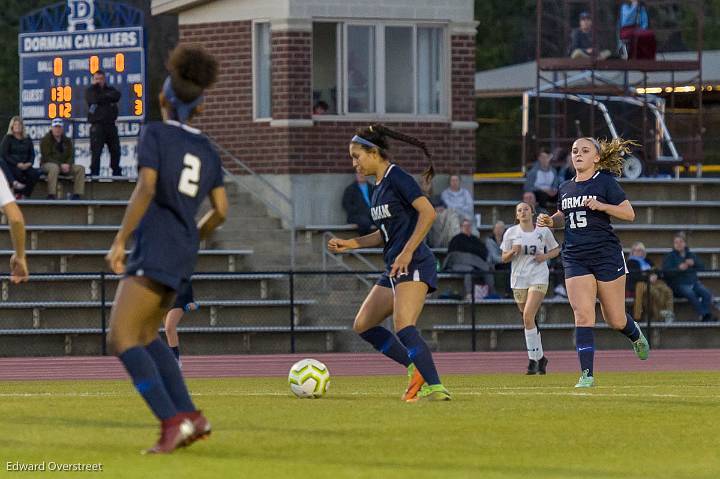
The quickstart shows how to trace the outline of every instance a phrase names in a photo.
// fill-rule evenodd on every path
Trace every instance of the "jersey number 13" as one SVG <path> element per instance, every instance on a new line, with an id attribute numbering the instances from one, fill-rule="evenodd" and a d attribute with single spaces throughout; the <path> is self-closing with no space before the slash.
<path id="1" fill-rule="evenodd" d="M 185 195 L 193 198 L 197 195 L 199 187 L 198 185 L 200 178 L 201 161 L 198 157 L 189 153 L 186 153 L 183 159 L 184 168 L 182 170 L 178 186 L 178 191 Z"/>

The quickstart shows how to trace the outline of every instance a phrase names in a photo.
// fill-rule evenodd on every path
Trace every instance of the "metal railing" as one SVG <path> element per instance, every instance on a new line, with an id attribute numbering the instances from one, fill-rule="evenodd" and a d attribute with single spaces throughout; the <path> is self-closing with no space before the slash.
<path id="1" fill-rule="evenodd" d="M 190 334 L 212 351 L 216 344 L 232 342 L 232 352 L 292 353 L 306 351 L 367 350 L 367 346 L 352 331 L 352 323 L 363 301 L 382 272 L 374 268 L 364 271 L 301 271 L 230 273 L 198 273 L 192 277 L 200 309 L 187 315 L 178 326 L 179 335 Z M 9 351 L 20 351 L 24 354 L 48 354 L 42 341 L 26 341 L 27 336 L 64 336 L 65 354 L 78 354 L 73 342 L 78 342 L 82 354 L 109 354 L 106 344 L 109 327 L 109 310 L 112 306 L 115 287 L 121 276 L 98 272 L 93 273 L 35 274 L 30 276 L 30 283 L 43 283 L 42 287 L 23 290 L 24 285 L 10 285 L 8 275 L 0 276 L 1 291 L 0 310 L 3 317 L 0 333 L 4 345 L 17 338 Z M 494 271 L 494 286 L 484 298 L 476 293 L 476 284 L 485 284 L 487 272 L 463 273 L 441 272 L 439 290 L 428 298 L 418 326 L 428 335 L 450 332 L 461 333 L 459 349 L 477 351 L 479 334 L 489 335 L 491 345 L 505 331 L 521 331 L 523 327 L 508 282 L 507 271 Z M 535 320 L 540 329 L 571 331 L 574 326 L 568 299 L 562 296 L 550 297 L 554 286 L 562 281 L 555 270 L 551 275 L 549 292 Z M 720 327 L 718 322 L 700 323 L 684 305 L 680 320 L 668 324 L 664 318 L 651 317 L 651 294 L 647 293 L 639 320 L 649 340 L 653 341 L 656 332 L 678 327 L 687 328 Z M 631 278 L 648 285 L 651 272 L 631 273 Z M 720 271 L 702 272 L 701 280 L 718 281 Z M 635 299 L 628 296 L 626 306 L 632 309 Z M 41 299 L 40 297 L 63 297 L 62 301 Z M 0 356 L 20 354 L 0 350 Z M 675 299 L 675 304 L 687 303 L 684 299 Z M 208 333 L 226 337 L 208 337 Z M 343 347 L 335 347 L 339 339 Z M 257 347 L 249 343 L 258 340 Z"/>

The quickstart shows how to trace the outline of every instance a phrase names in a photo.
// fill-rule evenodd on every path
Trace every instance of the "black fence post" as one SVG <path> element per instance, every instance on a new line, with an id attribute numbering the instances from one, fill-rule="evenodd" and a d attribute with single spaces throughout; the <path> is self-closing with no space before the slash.
<path id="1" fill-rule="evenodd" d="M 101 347 L 102 355 L 105 356 L 107 355 L 106 326 L 106 299 L 105 276 L 105 272 L 101 270 L 100 275 L 100 303 L 101 335 Z"/>
<path id="2" fill-rule="evenodd" d="M 290 321 L 290 345 L 291 353 L 295 353 L 295 315 L 294 292 L 294 273 L 291 269 L 289 272 L 289 289 L 290 311 L 289 317 Z"/>
<path id="3" fill-rule="evenodd" d="M 471 305 L 471 347 L 473 352 L 477 351 L 476 338 L 476 307 L 474 289 L 474 280 L 471 274 L 471 279 L 470 283 L 471 287 L 470 289 Z"/>

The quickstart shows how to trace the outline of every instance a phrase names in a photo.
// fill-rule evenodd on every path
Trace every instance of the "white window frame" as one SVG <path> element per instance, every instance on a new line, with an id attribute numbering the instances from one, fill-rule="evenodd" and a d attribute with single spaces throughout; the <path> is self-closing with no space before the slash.
<path id="1" fill-rule="evenodd" d="M 258 117 L 258 100 L 258 77 L 259 73 L 257 70 L 257 40 L 256 29 L 258 24 L 266 24 L 270 30 L 271 57 L 270 62 L 270 68 L 272 72 L 272 28 L 270 19 L 258 19 L 252 21 L 251 42 L 251 47 L 252 51 L 251 55 L 252 69 L 252 96 L 253 122 L 270 122 L 272 119 L 272 74 L 270 77 L 270 116 L 266 117 Z"/>
<path id="2" fill-rule="evenodd" d="M 451 40 L 449 24 L 440 22 L 423 22 L 398 20 L 370 21 L 322 18 L 313 21 L 313 23 L 337 23 L 337 94 L 338 110 L 337 114 L 312 115 L 314 121 L 348 121 L 371 120 L 438 122 L 450 122 L 452 101 L 451 94 Z M 375 78 L 375 113 L 348 113 L 348 104 L 347 33 L 347 26 L 374 26 L 375 54 L 374 70 Z M 412 27 L 413 99 L 413 113 L 385 113 L 385 74 L 386 70 L 385 57 L 385 27 Z M 443 41 L 440 54 L 442 85 L 440 104 L 440 112 L 436 114 L 418 114 L 418 101 L 417 29 L 424 28 L 441 28 Z"/>

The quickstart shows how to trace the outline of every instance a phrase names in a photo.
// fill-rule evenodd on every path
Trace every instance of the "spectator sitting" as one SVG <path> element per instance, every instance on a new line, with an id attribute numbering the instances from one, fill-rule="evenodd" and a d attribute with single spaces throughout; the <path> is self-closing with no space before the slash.
<path id="1" fill-rule="evenodd" d="M 559 183 L 562 183 L 571 179 L 575 176 L 575 171 L 572 162 L 572 158 L 569 150 L 562 148 L 557 148 L 553 151 L 552 158 L 552 165 L 558 173 Z"/>
<path id="2" fill-rule="evenodd" d="M 52 121 L 50 130 L 42 139 L 40 144 L 41 158 L 41 168 L 47 176 L 48 190 L 48 199 L 55 199 L 57 195 L 57 188 L 58 178 L 60 174 L 73 176 L 74 182 L 72 199 L 80 199 L 84 193 L 85 183 L 85 170 L 83 166 L 74 164 L 74 149 L 72 140 L 65 135 L 62 119 L 57 118 Z"/>
<path id="3" fill-rule="evenodd" d="M 690 251 L 687 245 L 684 233 L 680 232 L 673 237 L 673 250 L 664 258 L 663 265 L 664 274 L 675 296 L 686 298 L 690 303 L 702 322 L 717 321 L 717 317 L 712 314 L 712 293 L 698 280 L 697 271 L 703 271 L 703 264 L 695 254 Z"/>
<path id="4" fill-rule="evenodd" d="M 360 173 L 356 173 L 354 182 L 345 189 L 342 200 L 342 206 L 347 214 L 347 222 L 358 226 L 358 231 L 361 236 L 369 233 L 376 229 L 371 219 L 370 209 L 373 186 L 367 182 L 366 177 Z"/>
<path id="5" fill-rule="evenodd" d="M 328 104 L 324 101 L 321 100 L 316 103 L 313 109 L 313 115 L 322 115 L 327 114 L 329 108 Z"/>
<path id="6" fill-rule="evenodd" d="M 628 57 L 632 59 L 645 59 L 654 60 L 656 55 L 656 41 L 654 32 L 649 29 L 649 18 L 646 6 L 637 0 L 629 0 L 621 6 L 619 21 L 619 33 L 620 39 L 628 43 Z"/>
<path id="7" fill-rule="evenodd" d="M 437 248 L 443 248 L 448 246 L 451 239 L 455 237 L 460 231 L 461 217 L 455 210 L 448 209 L 442 199 L 438 196 L 433 194 L 433 189 L 432 180 L 427 180 L 423 177 L 420 182 L 420 186 L 423 193 L 429 200 L 435 209 L 436 213 L 436 218 L 427 237 L 428 244 L 432 247 Z"/>
<path id="8" fill-rule="evenodd" d="M 631 254 L 626 262 L 629 272 L 626 288 L 635 298 L 633 309 L 633 316 L 636 321 L 640 322 L 645 304 L 645 296 L 648 292 L 649 286 L 649 307 L 648 313 L 652 319 L 662 318 L 667 323 L 674 321 L 673 294 L 671 289 L 665 282 L 658 278 L 658 274 L 654 270 L 654 265 L 646 256 L 645 245 L 641 242 L 636 242 L 632 245 Z M 647 282 L 642 281 L 642 272 L 648 272 Z"/>
<path id="9" fill-rule="evenodd" d="M 572 59 L 583 58 L 588 58 L 593 57 L 592 18 L 589 12 L 581 12 L 579 19 L 579 28 L 572 29 L 571 38 L 571 45 L 569 55 Z M 598 58 L 603 60 L 609 57 L 611 53 L 609 50 L 603 50 L 599 52 Z"/>
<path id="10" fill-rule="evenodd" d="M 543 149 L 539 152 L 535 165 L 528 171 L 526 180 L 524 186 L 524 191 L 530 191 L 534 192 L 538 203 L 546 207 L 550 205 L 554 206 L 557 196 L 559 181 L 559 177 L 556 171 L 551 165 L 551 156 L 547 150 Z"/>
<path id="11" fill-rule="evenodd" d="M 10 121 L 7 134 L 0 145 L 0 155 L 6 164 L 9 173 L 8 180 L 16 189 L 16 196 L 19 200 L 26 196 L 30 196 L 41 174 L 40 170 L 33 167 L 35 153 L 32 140 L 26 135 L 22 118 L 18 116 L 13 116 Z"/>
<path id="12" fill-rule="evenodd" d="M 493 275 L 490 271 L 492 266 L 487 262 L 488 255 L 488 251 L 484 244 L 477 237 L 472 234 L 472 224 L 470 220 L 464 219 L 461 224 L 461 232 L 452 239 L 448 247 L 448 254 L 443 264 L 443 271 L 459 273 L 481 273 L 484 279 L 484 283 L 488 286 L 489 291 L 494 290 L 494 279 Z M 473 291 L 473 281 L 472 274 L 466 274 L 464 281 L 466 299 L 469 299 Z"/>
<path id="13" fill-rule="evenodd" d="M 467 189 L 461 187 L 461 179 L 459 175 L 451 175 L 449 181 L 449 187 L 442 192 L 441 197 L 447 208 L 450 208 L 458 212 L 462 218 L 470 220 L 472 222 L 474 215 L 474 205 L 472 195 Z"/>
<path id="14" fill-rule="evenodd" d="M 495 284 L 497 290 L 502 286 L 504 296 L 511 296 L 510 279 L 510 273 L 511 267 L 510 263 L 502 263 L 502 252 L 501 245 L 507 227 L 503 221 L 497 221 L 494 226 L 491 234 L 485 240 L 485 245 L 488 252 L 488 261 L 494 268 L 495 272 Z"/>
<path id="15" fill-rule="evenodd" d="M 528 204 L 531 208 L 535 215 L 544 214 L 549 214 L 548 210 L 544 208 L 538 204 L 534 192 L 530 191 L 524 193 L 522 198 L 522 202 Z"/>

